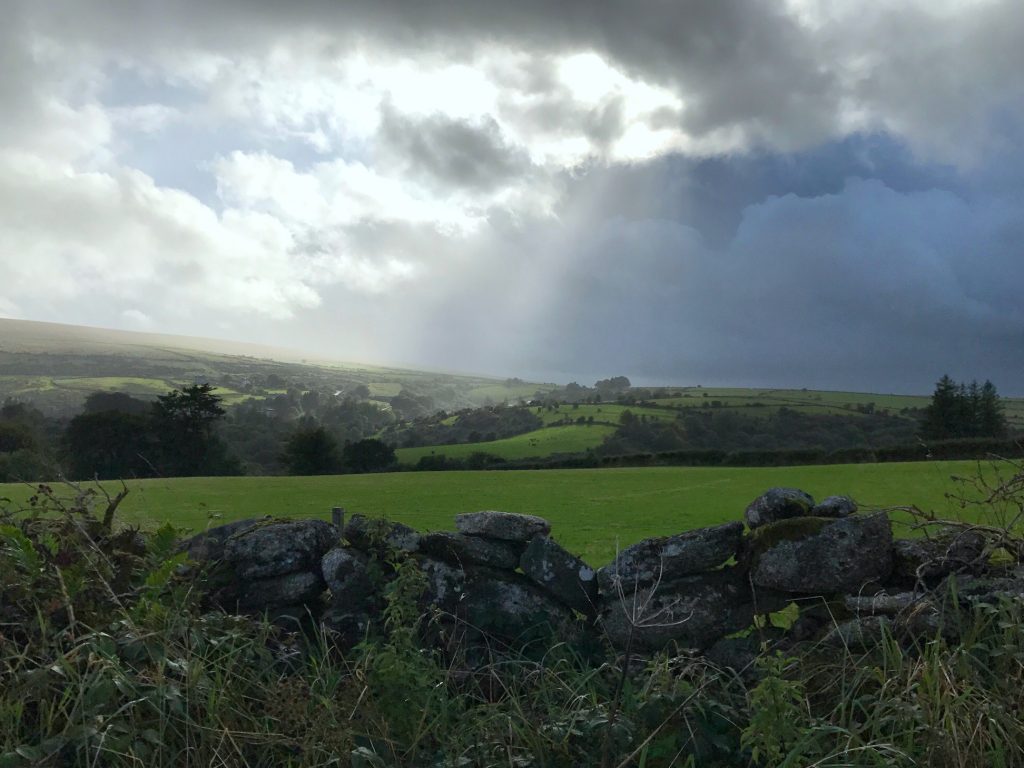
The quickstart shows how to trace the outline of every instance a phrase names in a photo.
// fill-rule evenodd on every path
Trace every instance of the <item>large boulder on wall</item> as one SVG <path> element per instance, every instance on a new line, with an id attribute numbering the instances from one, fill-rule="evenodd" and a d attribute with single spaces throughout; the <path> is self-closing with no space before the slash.
<path id="1" fill-rule="evenodd" d="M 740 568 L 726 568 L 704 574 L 686 577 L 669 583 L 662 583 L 625 594 L 605 596 L 599 624 L 612 644 L 621 649 L 629 647 L 637 651 L 657 651 L 674 642 L 682 647 L 702 649 L 712 645 L 721 638 L 751 626 L 754 614 L 745 575 Z"/>
<path id="2" fill-rule="evenodd" d="M 420 556 L 416 559 L 426 578 L 427 586 L 421 602 L 423 608 L 440 610 L 439 620 L 456 628 L 470 638 L 487 638 L 517 644 L 564 635 L 576 627 L 572 612 L 529 581 L 524 575 L 478 566 L 457 567 L 436 559 Z"/>
<path id="3" fill-rule="evenodd" d="M 758 528 L 751 535 L 746 556 L 749 565 L 751 582 L 755 587 L 799 594 L 856 594 L 868 586 L 885 582 L 893 569 L 893 539 L 890 521 L 884 511 L 870 515 L 845 517 L 839 519 L 810 517 L 781 520 Z"/>
<path id="4" fill-rule="evenodd" d="M 262 579 L 302 571 L 319 572 L 321 557 L 338 541 L 338 532 L 333 525 L 321 520 L 278 520 L 256 525 L 232 536 L 224 543 L 222 560 L 230 565 L 241 580 Z"/>
<path id="5" fill-rule="evenodd" d="M 544 519 L 537 516 L 496 511 L 480 511 L 456 515 L 455 519 L 457 531 L 464 534 L 508 541 L 528 542 L 536 535 L 547 536 L 550 532 L 550 524 Z"/>
<path id="6" fill-rule="evenodd" d="M 619 584 L 630 588 L 649 585 L 657 581 L 668 580 L 704 572 L 719 566 L 738 553 L 742 541 L 743 525 L 740 521 L 698 529 L 671 536 L 646 539 L 621 551 L 613 562 L 598 570 L 598 579 L 601 590 L 607 593 L 614 592 Z"/>
<path id="7" fill-rule="evenodd" d="M 598 587 L 595 571 L 579 558 L 571 554 L 551 538 L 536 535 L 526 548 L 520 560 L 520 566 L 524 574 L 537 585 L 545 590 L 565 605 L 588 616 L 595 615 L 598 598 Z"/>
<path id="8" fill-rule="evenodd" d="M 752 530 L 766 524 L 785 519 L 809 516 L 815 505 L 813 497 L 800 489 L 784 487 L 776 487 L 770 489 L 753 501 L 747 508 L 745 512 L 745 518 L 748 526 Z"/>

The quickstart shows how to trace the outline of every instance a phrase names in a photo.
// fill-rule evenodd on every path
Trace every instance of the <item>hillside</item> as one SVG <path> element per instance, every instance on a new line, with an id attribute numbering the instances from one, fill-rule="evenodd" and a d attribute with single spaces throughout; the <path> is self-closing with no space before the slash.
<path id="1" fill-rule="evenodd" d="M 248 398 L 278 394 L 288 390 L 350 391 L 361 385 L 368 387 L 370 398 L 386 406 L 393 397 L 403 394 L 427 398 L 436 409 L 470 407 L 516 399 L 554 386 L 476 376 L 414 370 L 311 358 L 293 350 L 219 340 L 113 330 L 16 320 L 0 319 L 0 401 L 12 398 L 31 403 L 48 415 L 68 415 L 77 411 L 88 394 L 95 391 L 120 391 L 143 397 L 153 397 L 179 385 L 201 381 L 215 384 L 228 405 Z"/>

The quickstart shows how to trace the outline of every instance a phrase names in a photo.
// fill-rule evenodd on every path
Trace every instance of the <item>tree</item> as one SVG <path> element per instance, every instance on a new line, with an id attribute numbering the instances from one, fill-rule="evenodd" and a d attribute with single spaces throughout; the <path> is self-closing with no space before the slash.
<path id="1" fill-rule="evenodd" d="M 968 384 L 955 382 L 945 374 L 937 383 L 930 405 L 926 408 L 922 428 L 924 438 L 941 439 L 983 437 L 1004 437 L 1007 431 L 1007 424 L 999 396 L 994 385 L 988 380 L 980 387 L 975 380 Z"/>
<path id="2" fill-rule="evenodd" d="M 931 404 L 925 408 L 923 427 L 924 437 L 932 439 L 945 439 L 955 436 L 953 432 L 958 429 L 959 413 L 959 394 L 957 384 L 947 375 L 943 375 L 936 385 Z"/>
<path id="3" fill-rule="evenodd" d="M 348 443 L 344 447 L 342 453 L 342 463 L 345 468 L 355 472 L 368 472 L 381 470 L 393 465 L 397 462 L 394 446 L 377 439 L 370 438 Z"/>
<path id="4" fill-rule="evenodd" d="M 117 479 L 131 477 L 148 477 L 154 475 L 152 460 L 155 456 L 155 442 L 148 419 L 144 416 L 113 410 L 79 414 L 70 421 L 61 439 L 61 454 L 66 474 L 73 479 Z"/>
<path id="5" fill-rule="evenodd" d="M 994 437 L 1005 437 L 1008 430 L 1008 426 L 1003 406 L 995 386 L 987 379 L 980 389 L 978 413 L 980 430 L 983 435 Z"/>
<path id="6" fill-rule="evenodd" d="M 158 397 L 152 408 L 152 425 L 160 450 L 160 465 L 164 474 L 177 476 L 240 474 L 238 462 L 228 456 L 225 446 L 213 430 L 226 411 L 220 406 L 221 398 L 213 394 L 211 384 L 201 384 L 183 388 Z"/>
<path id="7" fill-rule="evenodd" d="M 126 393 L 120 392 L 107 392 L 99 391 L 91 394 L 85 399 L 83 413 L 90 414 L 112 411 L 137 415 L 147 414 L 151 407 L 149 402 L 135 398 Z"/>
<path id="8" fill-rule="evenodd" d="M 305 426 L 296 430 L 287 441 L 281 461 L 286 465 L 290 474 L 297 475 L 315 475 L 332 474 L 339 470 L 341 463 L 337 442 L 322 426 Z"/>

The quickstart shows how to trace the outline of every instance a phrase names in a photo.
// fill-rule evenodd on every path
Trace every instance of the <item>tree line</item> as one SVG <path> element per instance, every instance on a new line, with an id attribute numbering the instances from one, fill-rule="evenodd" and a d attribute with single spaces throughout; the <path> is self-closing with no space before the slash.
<path id="1" fill-rule="evenodd" d="M 922 436 L 926 439 L 940 440 L 970 438 L 1001 438 L 1008 434 L 1008 426 L 1000 396 L 992 382 L 987 380 L 981 386 L 975 381 L 958 383 L 945 374 L 937 383 L 930 405 L 926 408 L 922 425 Z"/>

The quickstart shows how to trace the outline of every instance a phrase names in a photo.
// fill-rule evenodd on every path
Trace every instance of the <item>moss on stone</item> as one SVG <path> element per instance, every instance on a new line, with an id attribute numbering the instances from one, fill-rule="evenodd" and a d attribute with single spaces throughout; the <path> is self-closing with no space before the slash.
<path id="1" fill-rule="evenodd" d="M 822 517 L 797 517 L 778 521 L 757 528 L 750 533 L 748 543 L 748 549 L 751 553 L 758 554 L 765 552 L 786 541 L 801 541 L 818 534 L 828 525 L 836 522 L 836 518 Z"/>

